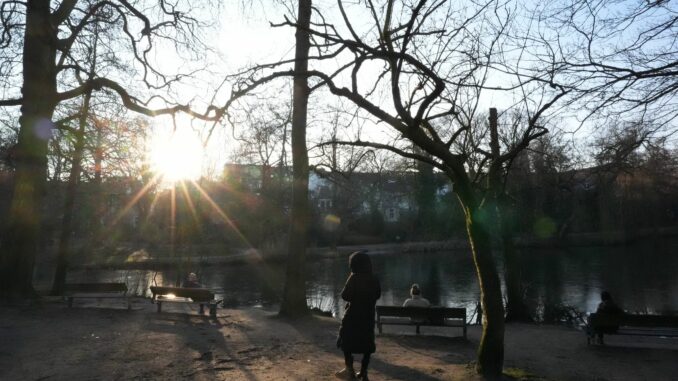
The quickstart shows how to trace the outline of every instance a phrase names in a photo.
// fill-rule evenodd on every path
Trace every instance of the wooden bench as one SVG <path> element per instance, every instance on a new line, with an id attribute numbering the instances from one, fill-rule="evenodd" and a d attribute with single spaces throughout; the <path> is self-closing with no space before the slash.
<path id="1" fill-rule="evenodd" d="M 67 301 L 69 307 L 73 307 L 73 300 L 76 298 L 94 298 L 98 299 L 109 298 L 122 298 L 126 299 L 127 305 L 127 310 L 131 309 L 131 296 L 126 294 L 128 290 L 125 283 L 72 283 L 64 285 L 64 297 Z"/>
<path id="2" fill-rule="evenodd" d="M 618 314 L 593 313 L 589 315 L 586 329 L 587 335 L 587 342 L 590 344 L 596 335 L 619 335 L 642 336 L 678 337 L 678 316 L 658 315 Z M 619 326 L 616 332 L 609 332 L 604 328 Z"/>
<path id="3" fill-rule="evenodd" d="M 200 308 L 200 314 L 204 314 L 204 306 L 208 304 L 211 317 L 212 316 L 216 316 L 217 305 L 223 301 L 215 299 L 214 293 L 207 289 L 199 288 L 165 287 L 152 286 L 150 288 L 152 295 L 151 301 L 157 304 L 157 312 L 161 312 L 162 308 L 162 303 L 188 303 L 199 304 Z"/>
<path id="4" fill-rule="evenodd" d="M 420 326 L 459 327 L 463 329 L 463 337 L 467 338 L 466 312 L 466 308 L 430 307 L 411 307 L 389 306 L 376 306 L 377 319 L 376 323 L 380 334 L 382 333 L 382 325 L 405 325 L 416 326 L 416 333 L 420 334 Z"/>

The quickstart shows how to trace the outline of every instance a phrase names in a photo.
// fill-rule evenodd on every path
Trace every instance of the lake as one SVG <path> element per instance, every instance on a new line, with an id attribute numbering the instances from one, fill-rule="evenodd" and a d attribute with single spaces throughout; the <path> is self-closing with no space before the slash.
<path id="1" fill-rule="evenodd" d="M 566 249 L 523 249 L 521 261 L 526 297 L 532 307 L 543 310 L 543 306 L 570 306 L 580 311 L 594 311 L 598 303 L 600 291 L 608 290 L 627 311 L 654 313 L 678 312 L 678 240 L 668 241 L 662 240 L 637 245 L 612 247 L 574 247 Z M 411 283 L 419 283 L 425 297 L 436 305 L 467 308 L 469 319 L 474 315 L 479 295 L 476 276 L 470 255 L 466 250 L 428 253 L 399 253 L 372 255 L 373 266 L 382 283 L 382 297 L 377 303 L 384 305 L 401 305 L 408 296 Z M 208 266 L 192 269 L 204 285 L 215 290 L 225 300 L 226 307 L 253 306 L 276 309 L 283 287 L 284 265 L 242 264 L 226 266 Z M 348 258 L 328 258 L 311 261 L 307 266 L 309 304 L 340 316 L 343 304 L 339 296 L 348 274 Z M 69 281 L 127 281 L 129 287 L 142 295 L 147 294 L 148 285 L 173 285 L 177 276 L 175 271 L 121 270 L 81 270 L 69 274 Z"/>

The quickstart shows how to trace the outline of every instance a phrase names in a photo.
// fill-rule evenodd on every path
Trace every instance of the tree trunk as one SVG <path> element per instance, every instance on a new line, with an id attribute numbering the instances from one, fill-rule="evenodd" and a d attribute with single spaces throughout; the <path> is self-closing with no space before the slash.
<path id="1" fill-rule="evenodd" d="M 477 217 L 479 210 L 467 210 L 466 225 L 481 292 L 481 305 L 483 312 L 483 326 L 481 339 L 478 349 L 478 360 L 475 369 L 482 375 L 491 379 L 498 378 L 502 375 L 504 352 L 504 311 L 499 276 L 492 256 L 490 240 L 490 236 L 486 227 L 479 222 Z"/>
<path id="2" fill-rule="evenodd" d="M 17 151 L 17 162 L 13 195 L 0 249 L 0 296 L 5 299 L 31 297 L 36 296 L 32 285 L 33 268 L 40 238 L 40 228 L 47 173 L 47 144 L 50 137 L 52 125 L 51 120 L 56 104 L 56 71 L 55 66 L 56 48 L 56 31 L 51 25 L 49 0 L 27 1 L 25 34 L 23 52 L 23 82 L 22 91 L 23 99 L 19 121 L 20 127 Z"/>
<path id="3" fill-rule="evenodd" d="M 510 217 L 513 214 L 511 208 L 508 204 L 505 194 L 501 193 L 495 195 L 496 205 L 496 218 L 503 252 L 504 264 L 504 273 L 506 289 L 506 314 L 505 321 L 510 322 L 532 322 L 533 320 L 524 298 L 522 283 L 522 274 L 520 256 L 520 252 L 515 248 L 513 232 L 511 228 L 515 219 Z"/>
<path id="4" fill-rule="evenodd" d="M 519 260 L 519 254 L 514 248 L 512 243 L 504 245 L 504 252 L 507 301 L 506 310 L 507 310 L 505 320 L 508 322 L 532 322 L 533 320 L 527 307 L 524 301 L 523 290 L 521 284 L 521 276 Z"/>
<path id="5" fill-rule="evenodd" d="M 105 207 L 102 189 L 102 164 L 104 155 L 103 142 L 103 129 L 104 127 L 99 120 L 95 121 L 96 136 L 94 152 L 94 188 L 92 193 L 94 213 L 91 236 L 94 238 L 93 243 L 95 242 L 100 243 L 100 234 L 105 211 Z"/>
<path id="6" fill-rule="evenodd" d="M 259 194 L 259 203 L 257 208 L 256 217 L 260 222 L 254 233 L 257 241 L 261 245 L 260 248 L 271 242 L 271 232 L 274 228 L 273 217 L 273 204 L 274 191 L 271 183 L 272 181 L 273 168 L 266 162 L 261 165 L 261 186 Z"/>
<path id="7" fill-rule="evenodd" d="M 310 43 L 308 30 L 310 26 L 312 0 L 299 0 L 298 15 L 298 26 L 296 32 L 295 70 L 294 81 L 292 127 L 293 179 L 293 189 L 290 231 L 286 277 L 280 314 L 288 316 L 298 316 L 308 313 L 306 300 L 305 273 L 305 265 L 307 234 L 309 219 L 308 194 L 308 178 L 309 174 L 308 159 L 308 154 L 306 146 L 306 132 L 307 112 L 309 93 L 307 73 L 308 65 L 308 56 Z"/>
<path id="8" fill-rule="evenodd" d="M 84 98 L 79 119 L 79 126 L 75 138 L 74 150 L 71 169 L 67 186 L 65 197 L 60 239 L 57 257 L 57 263 L 51 295 L 62 295 L 65 282 L 68 264 L 68 257 L 70 246 L 70 238 L 72 234 L 74 208 L 78 184 L 81 171 L 81 164 L 85 142 L 85 130 L 90 106 L 91 92 L 87 92 Z"/>
<path id="9" fill-rule="evenodd" d="M 436 225 L 435 203 L 436 197 L 436 189 L 433 168 L 431 165 L 422 161 L 417 161 L 416 165 L 417 171 L 415 189 L 415 198 L 417 202 L 418 209 L 415 230 L 418 238 L 429 240 L 433 236 L 432 231 Z M 423 155 L 427 154 L 415 145 L 414 152 Z"/>
<path id="10" fill-rule="evenodd" d="M 490 132 L 490 144 L 492 159 L 488 176 L 488 187 L 494 199 L 496 221 L 503 249 L 504 259 L 505 282 L 507 292 L 506 321 L 532 321 L 523 298 L 519 255 L 514 244 L 509 215 L 510 210 L 505 191 L 505 185 L 502 181 L 502 175 L 505 175 L 504 169 L 499 160 L 500 156 L 500 144 L 498 136 L 498 117 L 496 108 L 490 108 L 489 124 Z"/>
<path id="11" fill-rule="evenodd" d="M 487 226 L 482 225 L 488 220 L 480 216 L 486 212 L 476 200 L 470 185 L 466 182 L 458 180 L 455 184 L 456 192 L 465 214 L 465 221 L 480 289 L 481 306 L 483 313 L 482 322 L 483 326 L 481 339 L 478 349 L 478 359 L 475 370 L 487 379 L 499 379 L 502 375 L 504 352 L 504 310 L 499 277 L 492 255 L 491 241 Z"/>

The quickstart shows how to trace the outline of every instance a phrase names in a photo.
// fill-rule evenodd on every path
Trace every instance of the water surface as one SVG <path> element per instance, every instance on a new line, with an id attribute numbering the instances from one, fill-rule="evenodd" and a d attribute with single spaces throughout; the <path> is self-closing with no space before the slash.
<path id="1" fill-rule="evenodd" d="M 521 250 L 521 261 L 526 297 L 531 306 L 556 305 L 572 306 L 580 311 L 595 311 L 601 290 L 608 290 L 627 311 L 658 313 L 678 311 L 678 241 L 658 241 L 638 245 L 614 247 L 582 247 L 553 250 Z M 397 253 L 372 255 L 373 266 L 381 281 L 383 293 L 378 305 L 401 305 L 408 296 L 409 286 L 418 282 L 426 298 L 436 305 L 467 308 L 469 319 L 474 313 L 479 295 L 476 276 L 470 254 L 464 251 L 428 253 Z M 276 308 L 283 288 L 284 265 L 243 264 L 227 266 L 209 266 L 194 268 L 202 283 L 224 297 L 226 307 L 253 306 Z M 348 274 L 348 258 L 331 258 L 312 261 L 307 265 L 309 304 L 341 315 L 343 303 L 339 296 Z M 126 281 L 129 287 L 141 295 L 148 295 L 148 285 L 173 285 L 178 276 L 175 271 L 121 270 L 83 270 L 69 274 L 69 281 Z M 497 258 L 500 268 L 502 258 Z"/>

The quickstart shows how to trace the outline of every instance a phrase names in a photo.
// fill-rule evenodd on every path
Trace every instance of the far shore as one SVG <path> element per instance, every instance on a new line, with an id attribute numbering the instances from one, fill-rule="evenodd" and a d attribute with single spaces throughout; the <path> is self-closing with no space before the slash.
<path id="1" fill-rule="evenodd" d="M 117 248 L 110 255 L 85 263 L 73 263 L 72 268 L 129 268 L 138 269 L 172 267 L 179 263 L 213 265 L 224 265 L 261 262 L 277 262 L 284 261 L 286 257 L 285 251 L 282 247 L 263 249 L 236 249 L 223 245 L 185 245 L 175 248 L 173 257 L 168 256 L 169 247 L 157 247 L 149 250 L 141 249 L 132 243 Z M 516 247 L 538 249 L 559 249 L 571 247 L 600 246 L 615 246 L 631 244 L 652 239 L 678 237 L 678 227 L 665 227 L 667 228 L 648 229 L 632 232 L 579 233 L 569 235 L 564 239 L 549 238 L 543 239 L 518 237 L 515 242 Z M 374 255 L 401 253 L 421 253 L 447 251 L 457 252 L 461 255 L 467 254 L 470 248 L 467 239 L 454 239 L 443 241 L 403 242 L 359 245 L 342 245 L 335 248 L 325 247 L 308 247 L 307 252 L 309 260 L 346 256 L 354 251 L 365 250 Z M 156 255 L 157 251 L 164 255 Z"/>
<path id="2" fill-rule="evenodd" d="M 115 300 L 77 301 L 72 309 L 59 300 L 47 298 L 37 305 L 20 307 L 3 307 L 0 314 L 0 380 L 228 380 L 232 381 L 275 380 L 335 380 L 333 373 L 342 367 L 342 355 L 334 345 L 339 322 L 331 317 L 314 316 L 295 320 L 279 318 L 275 312 L 255 308 L 241 309 L 219 309 L 216 318 L 198 314 L 197 309 L 181 304 L 158 313 L 147 299 L 137 299 L 131 312 Z M 584 334 L 580 330 L 558 326 L 526 324 L 507 324 L 505 339 L 505 380 L 589 381 L 668 380 L 678 375 L 678 340 L 622 336 L 608 338 L 606 346 L 587 346 Z M 472 370 L 481 331 L 479 326 L 470 326 L 466 341 L 458 328 L 422 328 L 422 335 L 416 335 L 411 327 L 386 327 L 384 334 L 377 335 L 377 351 L 373 357 L 370 374 L 371 380 L 472 381 L 480 379 Z"/>

